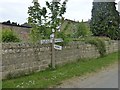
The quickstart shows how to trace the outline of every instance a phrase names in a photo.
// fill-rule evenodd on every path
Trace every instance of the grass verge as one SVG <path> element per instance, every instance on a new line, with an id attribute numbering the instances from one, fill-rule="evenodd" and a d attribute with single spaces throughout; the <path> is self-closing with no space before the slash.
<path id="1" fill-rule="evenodd" d="M 114 53 L 110 54 L 102 58 L 92 59 L 86 60 L 82 60 L 74 63 L 63 65 L 65 66 L 60 67 L 58 66 L 56 70 L 51 70 L 49 69 L 45 71 L 39 72 L 29 76 L 26 76 L 14 79 L 8 80 L 3 81 L 2 83 L 2 87 L 5 88 L 48 88 L 48 87 L 60 84 L 63 80 L 71 78 L 71 77 L 84 75 L 88 73 L 95 72 L 99 70 L 104 67 L 106 67 L 111 64 L 117 61 L 118 59 L 118 53 Z"/>

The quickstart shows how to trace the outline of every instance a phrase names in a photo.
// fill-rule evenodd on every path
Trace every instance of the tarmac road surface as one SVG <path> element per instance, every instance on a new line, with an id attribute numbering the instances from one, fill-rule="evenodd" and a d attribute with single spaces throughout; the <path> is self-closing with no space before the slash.
<path id="1" fill-rule="evenodd" d="M 92 73 L 81 77 L 75 77 L 71 79 L 64 81 L 63 81 L 61 85 L 57 86 L 57 88 L 118 88 L 118 63 L 116 63 L 96 73 Z"/>

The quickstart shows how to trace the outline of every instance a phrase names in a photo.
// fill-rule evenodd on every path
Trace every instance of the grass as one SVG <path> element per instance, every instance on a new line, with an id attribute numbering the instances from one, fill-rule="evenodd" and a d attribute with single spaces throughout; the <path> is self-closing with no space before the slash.
<path id="1" fill-rule="evenodd" d="M 58 85 L 64 80 L 67 79 L 71 78 L 71 77 L 84 75 L 88 73 L 95 72 L 99 70 L 104 67 L 106 67 L 111 64 L 117 61 L 118 59 L 118 53 L 114 53 L 110 54 L 102 58 L 93 59 L 85 60 L 84 62 L 84 60 L 69 64 L 67 64 L 61 67 L 62 66 L 58 66 L 56 70 L 52 70 L 48 69 L 48 70 L 36 73 L 29 76 L 24 76 L 19 78 L 8 80 L 3 81 L 2 83 L 2 87 L 5 88 L 47 88 L 51 86 Z"/>

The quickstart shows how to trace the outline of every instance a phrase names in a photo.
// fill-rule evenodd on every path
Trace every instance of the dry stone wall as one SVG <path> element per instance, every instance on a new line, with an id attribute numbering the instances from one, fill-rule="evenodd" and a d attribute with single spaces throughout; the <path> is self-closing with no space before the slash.
<path id="1" fill-rule="evenodd" d="M 3 78 L 8 77 L 6 76 L 11 76 L 12 74 L 12 77 L 18 76 L 22 74 L 27 74 L 31 73 L 35 71 L 39 71 L 43 70 L 47 68 L 49 63 L 50 63 L 51 57 L 51 50 L 50 45 L 43 45 L 35 44 L 37 45 L 26 43 L 28 44 L 22 43 L 24 44 L 9 43 L 11 44 L 3 44 L 2 47 L 2 74 Z"/>
<path id="2" fill-rule="evenodd" d="M 39 44 L 25 43 L 3 43 L 2 46 L 2 79 L 24 75 L 39 71 L 44 70 L 49 67 L 49 66 L 51 62 L 51 46 L 50 44 L 44 45 Z M 96 58 L 100 56 L 100 55 L 97 49 L 94 45 L 86 44 L 82 42 L 72 42 L 67 45 L 63 46 L 63 50 L 60 51 L 58 50 L 55 51 L 55 56 L 56 64 L 61 65 L 65 64 L 66 63 L 73 62 L 81 58 Z M 111 42 L 106 42 L 106 46 L 107 52 L 108 53 L 116 52 L 118 49 L 118 42 L 116 41 L 109 41 Z"/>

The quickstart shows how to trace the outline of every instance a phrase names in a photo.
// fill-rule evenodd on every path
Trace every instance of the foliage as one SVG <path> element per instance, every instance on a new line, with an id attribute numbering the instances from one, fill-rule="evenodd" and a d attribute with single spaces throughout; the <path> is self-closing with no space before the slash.
<path id="1" fill-rule="evenodd" d="M 54 2 L 55 1 L 53 0 L 53 2 L 49 3 L 47 1 L 46 4 L 47 6 L 51 12 L 50 15 L 51 13 L 51 18 L 50 16 L 51 20 L 47 23 L 49 24 L 51 28 L 55 30 L 55 37 L 57 38 L 61 38 L 65 41 L 63 42 L 66 43 L 69 41 L 67 35 L 66 36 L 65 32 L 67 29 L 67 25 L 62 32 L 60 29 L 62 28 L 60 28 L 61 26 L 64 22 L 63 14 L 66 12 L 66 4 L 68 0 L 63 0 L 65 1 L 61 4 L 60 2 Z"/>
<path id="2" fill-rule="evenodd" d="M 67 19 L 66 18 L 61 26 L 61 31 L 65 33 L 65 35 L 69 36 L 69 38 L 72 38 L 73 36 L 74 31 L 75 33 L 76 27 L 75 26 L 79 23 L 74 21 L 72 21 Z"/>
<path id="3" fill-rule="evenodd" d="M 44 37 L 45 33 L 44 28 L 45 30 L 45 24 L 44 23 L 46 16 L 45 15 L 47 12 L 46 8 L 43 7 L 42 9 L 41 6 L 38 4 L 40 3 L 34 2 L 34 6 L 32 6 L 28 7 L 28 11 L 29 17 L 28 18 L 28 22 L 32 27 L 31 31 L 31 35 L 30 35 L 32 40 L 35 41 L 39 40 Z"/>
<path id="4" fill-rule="evenodd" d="M 28 19 L 29 24 L 31 24 L 33 28 L 32 27 L 31 35 L 33 39 L 33 40 L 49 38 L 50 34 L 52 33 L 52 29 L 56 30 L 55 31 L 59 30 L 63 19 L 62 15 L 66 12 L 66 6 L 67 0 L 63 1 L 63 3 L 60 3 L 60 1 L 54 1 L 54 0 L 50 2 L 46 1 L 46 7 L 41 7 L 38 2 L 34 2 L 34 6 L 30 6 L 28 12 L 29 16 Z"/>
<path id="5" fill-rule="evenodd" d="M 51 16 L 48 16 L 50 20 L 48 20 L 48 23 L 51 28 L 55 30 L 61 29 L 60 28 L 60 26 L 63 20 L 64 20 L 63 15 L 66 11 L 66 6 L 67 0 L 64 0 L 62 4 L 61 5 L 60 1 L 55 1 L 53 0 L 53 1 L 49 3 L 47 0 L 46 5 L 47 7 L 50 11 L 49 15 Z"/>
<path id="6" fill-rule="evenodd" d="M 8 29 L 3 29 L 2 32 L 2 42 L 20 42 L 20 39 L 18 37 L 12 30 Z"/>
<path id="7" fill-rule="evenodd" d="M 65 20 L 63 24 L 62 25 L 61 30 L 62 34 L 65 34 L 63 35 L 59 35 L 61 36 L 65 36 L 63 38 L 65 42 L 65 44 L 66 44 L 71 41 L 76 39 L 80 40 L 78 39 L 88 37 L 92 35 L 92 32 L 90 30 L 89 25 L 86 24 L 88 23 L 86 23 L 82 21 L 83 22 L 79 22 L 73 21 Z"/>
<path id="8" fill-rule="evenodd" d="M 90 26 L 91 30 L 93 33 L 93 35 L 98 36 L 106 36 L 111 38 L 112 39 L 120 39 L 119 35 L 120 35 L 119 23 L 120 23 L 119 15 L 118 11 L 117 11 L 115 6 L 115 2 L 114 1 L 112 2 L 93 2 L 92 17 Z"/>
<path id="9" fill-rule="evenodd" d="M 96 46 L 99 52 L 101 57 L 105 56 L 106 54 L 106 49 L 104 40 L 98 37 L 97 39 L 97 37 L 93 38 L 95 37 L 91 38 L 93 37 L 85 39 L 85 42 L 88 43 L 92 44 Z"/>
<path id="10" fill-rule="evenodd" d="M 65 24 L 64 22 L 62 25 L 64 24 L 64 28 L 63 26 L 60 32 L 56 32 L 56 38 L 62 38 L 64 42 L 60 44 L 61 46 L 61 44 L 64 45 L 68 44 L 68 42 L 72 41 L 71 34 L 69 33 L 65 33 L 69 31 L 68 30 L 70 24 L 68 23 Z"/>
<path id="11" fill-rule="evenodd" d="M 81 22 L 77 25 L 77 30 L 74 35 L 75 35 L 76 38 L 84 37 L 91 36 L 92 32 L 91 34 L 90 29 L 83 21 Z"/>
<path id="12" fill-rule="evenodd" d="M 86 59 L 81 60 L 81 59 L 77 62 L 69 64 L 67 64 L 61 67 L 59 65 L 56 70 L 52 71 L 49 69 L 45 71 L 38 72 L 28 76 L 24 76 L 19 78 L 8 80 L 2 81 L 2 85 L 3 89 L 6 88 L 48 88 L 53 86 L 58 85 L 64 80 L 69 79 L 76 76 L 87 75 L 85 74 L 95 72 L 99 70 L 103 67 L 105 68 L 106 67 L 111 64 L 116 63 L 114 62 L 118 61 L 118 53 L 112 53 L 114 54 L 110 54 L 107 56 L 102 58 L 92 59 L 88 59 L 84 60 Z"/>
<path id="13" fill-rule="evenodd" d="M 72 38 L 68 35 L 70 34 L 66 34 L 63 32 L 59 32 L 61 33 L 58 33 L 57 37 L 60 38 L 64 39 L 63 40 L 63 42 L 58 43 L 56 43 L 63 46 L 64 45 L 68 44 L 68 42 L 72 41 Z"/>

